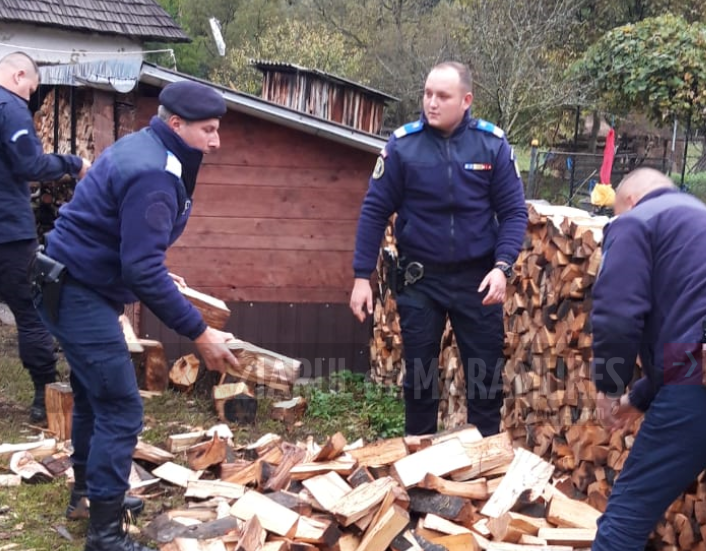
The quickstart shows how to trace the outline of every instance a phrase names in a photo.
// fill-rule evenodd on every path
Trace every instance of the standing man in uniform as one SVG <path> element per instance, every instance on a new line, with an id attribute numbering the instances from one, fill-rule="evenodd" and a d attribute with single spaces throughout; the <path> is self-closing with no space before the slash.
<path id="1" fill-rule="evenodd" d="M 594 378 L 598 393 L 597 412 L 604 425 L 612 429 L 625 428 L 644 412 L 644 418 L 623 469 L 615 481 L 605 512 L 598 522 L 598 531 L 592 549 L 596 551 L 643 551 L 649 535 L 670 504 L 694 481 L 706 466 L 706 439 L 703 432 L 706 415 L 706 389 L 702 384 L 702 348 L 706 311 L 706 206 L 691 195 L 680 192 L 667 176 L 653 169 L 640 168 L 627 175 L 617 189 L 614 211 L 617 216 L 604 231 L 601 268 L 594 287 L 592 319 L 593 334 Z M 633 378 L 637 356 L 641 358 L 642 376 L 626 391 Z"/>
<path id="2" fill-rule="evenodd" d="M 76 481 L 68 512 L 86 492 L 90 502 L 90 521 L 85 551 L 147 551 L 122 530 L 123 509 L 135 507 L 124 502 L 137 436 L 142 431 L 143 406 L 130 356 L 118 319 L 124 304 L 139 300 L 170 328 L 194 341 L 208 369 L 222 372 L 238 363 L 226 344 L 234 336 L 207 326 L 198 310 L 180 294 L 164 263 L 167 248 L 181 235 L 191 212 L 192 197 L 203 156 L 220 148 L 219 123 L 226 110 L 225 100 L 215 89 L 195 82 L 183 81 L 168 85 L 160 92 L 158 115 L 152 118 L 148 127 L 123 138 L 104 151 L 76 190 L 73 199 L 61 208 L 54 230 L 48 234 L 46 257 L 37 257 L 35 273 L 40 314 L 62 345 L 70 366 L 74 403 L 72 439 Z"/>
<path id="3" fill-rule="evenodd" d="M 436 432 L 438 420 L 438 362 L 440 343 L 448 313 L 457 339 L 467 385 L 468 422 L 476 426 L 484 436 L 498 433 L 502 400 L 502 367 L 504 334 L 502 311 L 506 284 L 524 237 L 528 218 L 522 184 L 514 154 L 501 129 L 485 121 L 471 118 L 472 86 L 470 69 L 461 63 L 445 62 L 433 67 L 425 83 L 422 118 L 396 130 L 380 154 L 363 203 L 357 233 L 353 267 L 355 280 L 349 305 L 361 323 L 373 310 L 370 277 L 375 268 L 382 239 L 390 215 L 397 213 L 395 229 L 402 283 L 398 288 L 397 305 L 400 317 L 406 371 L 403 386 L 406 410 L 405 431 L 412 436 Z"/>
<path id="4" fill-rule="evenodd" d="M 75 178 L 82 178 L 90 165 L 88 161 L 74 155 L 45 154 L 35 131 L 32 115 L 28 107 L 28 101 L 39 85 L 39 70 L 33 59 L 21 52 L 15 52 L 0 58 L 0 299 L 7 303 L 15 318 L 17 328 L 19 353 L 23 365 L 29 372 L 34 385 L 35 394 L 30 410 L 30 422 L 41 423 L 46 420 L 45 397 L 45 386 L 56 380 L 56 361 L 54 341 L 39 317 L 32 303 L 31 289 L 27 277 L 27 269 L 37 247 L 37 236 L 35 216 L 31 207 L 29 180 L 56 180 L 67 174 Z"/>

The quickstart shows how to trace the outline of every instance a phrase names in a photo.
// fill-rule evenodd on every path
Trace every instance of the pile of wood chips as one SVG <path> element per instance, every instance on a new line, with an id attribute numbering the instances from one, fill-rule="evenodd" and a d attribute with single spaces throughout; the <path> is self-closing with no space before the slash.
<path id="1" fill-rule="evenodd" d="M 508 432 L 485 438 L 472 426 L 425 437 L 411 437 L 382 440 L 367 445 L 360 441 L 349 444 L 339 432 L 318 446 L 311 437 L 305 442 L 290 443 L 271 433 L 246 446 L 234 446 L 227 425 L 212 426 L 211 430 L 170 436 L 164 449 L 140 442 L 136 448 L 131 491 L 147 500 L 157 498 L 163 485 L 182 488 L 186 502 L 182 509 L 166 511 L 144 527 L 144 533 L 164 551 L 288 550 L 393 551 L 421 550 L 560 551 L 589 548 L 600 512 L 586 504 L 570 499 L 555 486 L 553 466 L 525 449 L 514 449 Z M 19 474 L 0 476 L 0 486 L 18 482 L 22 478 L 60 476 L 68 471 L 68 457 L 56 451 L 56 442 L 19 446 L 0 445 L 0 457 L 12 454 L 11 465 Z"/>

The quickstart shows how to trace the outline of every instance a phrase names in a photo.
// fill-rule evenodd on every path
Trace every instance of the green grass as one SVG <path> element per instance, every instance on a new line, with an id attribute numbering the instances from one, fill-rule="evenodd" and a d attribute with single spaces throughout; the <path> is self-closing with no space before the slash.
<path id="1" fill-rule="evenodd" d="M 277 433 L 290 442 L 302 441 L 311 434 L 319 445 L 329 436 L 339 431 L 350 441 L 363 437 L 366 441 L 402 435 L 404 423 L 404 406 L 398 389 L 381 387 L 368 381 L 361 375 L 342 371 L 329 380 L 321 379 L 295 387 L 294 394 L 307 398 L 308 409 L 301 421 L 292 427 L 270 418 L 272 402 L 284 397 L 265 393 L 258 397 L 258 409 L 255 421 L 247 425 L 229 424 L 236 444 L 247 444 L 267 433 Z M 85 522 L 69 522 L 63 516 L 69 492 L 65 479 L 60 478 L 48 483 L 23 484 L 18 487 L 0 489 L 0 549 L 6 544 L 15 544 L 18 551 L 80 551 L 84 548 Z M 0 325 L 0 443 L 25 442 L 37 437 L 39 431 L 27 423 L 29 406 L 33 393 L 31 382 L 17 358 L 14 329 Z M 163 447 L 169 435 L 213 426 L 219 422 L 205 384 L 200 391 L 187 394 L 169 390 L 156 397 L 145 399 L 144 441 Z M 146 508 L 137 525 L 143 527 L 159 513 L 184 506 L 183 491 L 162 484 L 157 495 L 146 500 Z M 9 472 L 9 458 L 0 458 L 0 475 Z M 67 366 L 63 361 L 60 365 L 61 379 L 67 380 Z M 186 465 L 185 454 L 180 454 L 175 462 Z"/>

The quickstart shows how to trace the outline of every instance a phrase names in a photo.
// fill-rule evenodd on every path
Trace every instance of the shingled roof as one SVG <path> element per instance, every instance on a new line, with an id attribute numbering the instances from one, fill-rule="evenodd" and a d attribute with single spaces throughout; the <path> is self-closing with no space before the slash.
<path id="1" fill-rule="evenodd" d="M 153 0 L 0 0 L 0 21 L 11 21 L 70 30 L 119 35 L 160 42 L 189 42 L 190 39 L 168 14 Z"/>

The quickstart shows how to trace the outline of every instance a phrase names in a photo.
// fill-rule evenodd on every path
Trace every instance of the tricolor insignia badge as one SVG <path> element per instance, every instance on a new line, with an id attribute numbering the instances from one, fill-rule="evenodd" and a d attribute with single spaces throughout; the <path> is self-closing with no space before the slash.
<path id="1" fill-rule="evenodd" d="M 475 171 L 489 171 L 493 168 L 492 164 L 486 163 L 464 163 L 464 170 Z"/>

